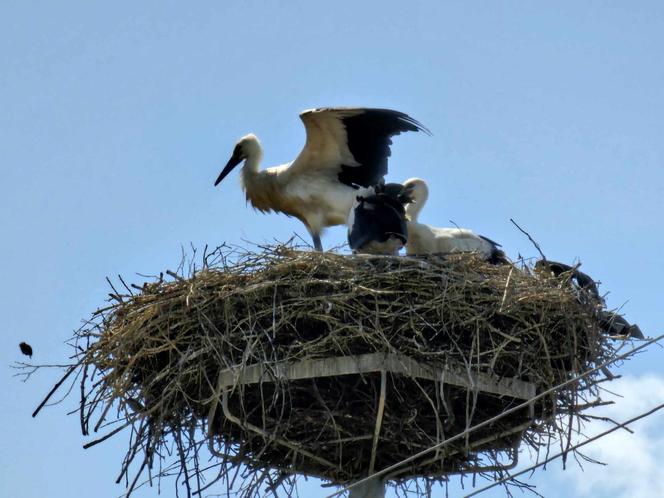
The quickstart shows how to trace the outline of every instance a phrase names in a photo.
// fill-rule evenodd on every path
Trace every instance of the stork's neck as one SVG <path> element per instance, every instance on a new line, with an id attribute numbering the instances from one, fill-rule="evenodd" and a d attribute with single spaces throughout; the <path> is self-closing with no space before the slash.
<path id="1" fill-rule="evenodd" d="M 242 181 L 245 186 L 251 184 L 253 179 L 257 178 L 259 171 L 259 167 L 263 157 L 263 152 L 261 144 L 254 135 L 248 135 L 245 139 L 243 147 L 246 154 L 246 158 L 241 173 Z"/>
<path id="2" fill-rule="evenodd" d="M 288 212 L 280 203 L 281 198 L 279 194 L 279 177 L 275 173 L 274 168 L 269 168 L 265 170 L 260 170 L 259 168 L 263 153 L 260 143 L 254 135 L 248 135 L 244 140 L 244 150 L 246 157 L 241 173 L 241 181 L 246 194 L 247 200 L 251 202 L 252 206 L 257 209 L 262 211 L 279 210 Z"/>
<path id="3" fill-rule="evenodd" d="M 428 198 L 428 192 L 424 191 L 420 191 L 416 190 L 413 196 L 413 203 L 406 204 L 405 208 L 406 216 L 412 221 L 417 221 L 420 212 L 424 206 Z"/>

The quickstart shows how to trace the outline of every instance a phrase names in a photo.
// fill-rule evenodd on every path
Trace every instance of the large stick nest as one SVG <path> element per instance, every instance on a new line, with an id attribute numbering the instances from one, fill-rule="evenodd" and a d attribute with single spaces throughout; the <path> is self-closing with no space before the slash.
<path id="1" fill-rule="evenodd" d="M 528 382 L 541 392 L 611 357 L 614 349 L 598 329 L 596 315 L 600 303 L 573 287 L 568 274 L 557 277 L 507 265 L 490 265 L 470 255 L 443 258 L 375 257 L 305 252 L 282 245 L 254 253 L 221 249 L 205 257 L 204 269 L 143 284 L 138 292 L 114 293 L 111 305 L 95 313 L 92 321 L 77 333 L 81 386 L 80 421 L 84 434 L 110 423 L 133 428 L 120 478 L 126 477 L 130 491 L 142 472 L 180 474 L 189 493 L 207 486 L 201 478 L 210 466 L 218 465 L 215 478 L 235 487 L 234 469 L 243 463 L 244 496 L 257 495 L 262 484 L 273 488 L 300 474 L 314 475 L 336 483 L 350 482 L 391 465 L 521 403 L 523 399 L 446 383 L 444 378 L 426 379 L 405 373 L 375 372 L 288 380 L 276 374 L 276 365 L 374 353 L 399 354 L 437 372 L 447 368 L 469 378 L 480 371 L 497 380 L 508 377 Z M 400 484 L 416 477 L 441 481 L 454 473 L 481 472 L 496 477 L 515 465 L 520 443 L 537 449 L 553 439 L 567 445 L 573 421 L 593 395 L 596 373 L 515 413 L 396 470 L 387 477 Z M 259 382 L 243 383 L 239 373 L 256 365 L 263 372 Z M 175 455 L 173 468 L 160 467 L 167 454 Z M 223 372 L 234 374 L 233 385 L 220 383 Z"/>

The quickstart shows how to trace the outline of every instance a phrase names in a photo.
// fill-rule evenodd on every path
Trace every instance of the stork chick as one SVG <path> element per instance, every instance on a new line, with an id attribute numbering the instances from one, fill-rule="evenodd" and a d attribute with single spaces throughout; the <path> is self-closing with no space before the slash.
<path id="1" fill-rule="evenodd" d="M 407 243 L 407 226 L 404 206 L 412 201 L 409 189 L 398 183 L 380 184 L 373 187 L 365 188 L 359 190 L 347 221 L 349 244 L 354 253 L 393 255 L 398 255 L 399 250 Z"/>
<path id="2" fill-rule="evenodd" d="M 408 221 L 408 241 L 406 247 L 408 255 L 418 255 L 440 253 L 445 254 L 463 252 L 474 252 L 487 261 L 493 263 L 503 263 L 507 262 L 504 252 L 500 249 L 500 245 L 490 239 L 476 234 L 472 230 L 461 228 L 442 228 L 434 227 L 418 222 L 418 216 L 428 198 L 429 192 L 428 187 L 424 180 L 417 178 L 412 178 L 404 182 L 404 186 L 410 190 L 413 202 L 405 207 Z"/>
<path id="3" fill-rule="evenodd" d="M 387 109 L 351 108 L 322 108 L 305 111 L 299 115 L 305 126 L 307 138 L 304 148 L 293 162 L 261 170 L 259 168 L 263 153 L 259 140 L 253 133 L 242 137 L 235 147 L 232 156 L 216 180 L 215 187 L 239 164 L 244 161 L 241 174 L 242 184 L 248 200 L 254 208 L 262 212 L 276 211 L 298 218 L 306 227 L 312 238 L 316 250 L 322 251 L 321 235 L 325 227 L 344 224 L 355 199 L 358 187 L 368 187 L 381 183 L 387 172 L 387 159 L 390 155 L 391 137 L 407 131 L 422 131 L 429 133 L 420 123 L 404 113 Z"/>

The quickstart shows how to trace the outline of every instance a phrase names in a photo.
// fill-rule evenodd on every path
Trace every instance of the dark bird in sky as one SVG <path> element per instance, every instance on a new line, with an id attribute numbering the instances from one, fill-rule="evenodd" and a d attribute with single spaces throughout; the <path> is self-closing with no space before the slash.
<path id="1" fill-rule="evenodd" d="M 21 342 L 19 345 L 21 352 L 25 355 L 30 357 L 31 358 L 33 354 L 33 350 L 31 346 L 25 342 Z"/>

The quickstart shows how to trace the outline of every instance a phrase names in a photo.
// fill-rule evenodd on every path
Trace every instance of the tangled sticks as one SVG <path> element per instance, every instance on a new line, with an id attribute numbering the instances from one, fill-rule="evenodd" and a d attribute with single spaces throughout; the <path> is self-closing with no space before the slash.
<path id="1" fill-rule="evenodd" d="M 613 344 L 599 332 L 596 301 L 580 299 L 569 278 L 507 265 L 493 266 L 468 255 L 425 259 L 302 252 L 284 245 L 253 252 L 221 249 L 207 256 L 202 270 L 138 286 L 139 293 L 113 293 L 113 303 L 98 312 L 76 337 L 81 400 L 79 412 L 84 435 L 115 422 L 112 434 L 131 426 L 131 439 L 118 481 L 126 478 L 130 495 L 143 472 L 180 475 L 190 495 L 210 485 L 201 480 L 211 466 L 203 459 L 213 455 L 214 479 L 237 489 L 236 470 L 243 464 L 242 496 L 262 495 L 261 485 L 273 490 L 293 483 L 298 475 L 313 475 L 337 483 L 350 482 L 398 462 L 496 415 L 614 356 Z M 387 476 L 393 483 L 405 485 L 416 478 L 442 482 L 452 474 L 475 473 L 498 476 L 515 465 L 521 444 L 538 448 L 555 440 L 565 446 L 584 409 L 594 404 L 600 374 L 596 373 L 494 423 L 424 458 L 409 463 Z M 176 456 L 171 467 L 161 467 L 170 451 Z"/>

